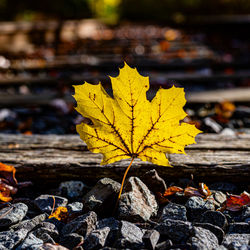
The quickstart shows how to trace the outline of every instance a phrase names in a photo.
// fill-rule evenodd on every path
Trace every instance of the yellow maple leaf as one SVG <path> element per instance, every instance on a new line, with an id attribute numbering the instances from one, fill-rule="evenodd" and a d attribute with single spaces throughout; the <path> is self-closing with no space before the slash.
<path id="1" fill-rule="evenodd" d="M 200 131 L 194 126 L 180 121 L 185 118 L 186 114 L 182 107 L 186 104 L 184 89 L 173 87 L 169 89 L 159 89 L 152 101 L 147 100 L 146 93 L 149 88 L 149 78 L 140 75 L 135 68 L 130 68 L 126 63 L 124 67 L 120 69 L 120 74 L 116 77 L 110 77 L 113 91 L 113 98 L 108 95 L 100 83 L 96 85 L 85 83 L 82 85 L 76 85 L 74 98 L 78 101 L 76 109 L 82 116 L 91 119 L 91 124 L 82 123 L 77 126 L 77 130 L 82 140 L 86 142 L 89 150 L 95 153 L 100 153 L 104 156 L 101 164 L 107 164 L 127 158 L 138 158 L 144 161 L 149 161 L 156 164 L 166 166 L 171 166 L 165 154 L 176 153 L 185 154 L 184 148 L 186 145 L 195 143 L 195 137 Z"/>

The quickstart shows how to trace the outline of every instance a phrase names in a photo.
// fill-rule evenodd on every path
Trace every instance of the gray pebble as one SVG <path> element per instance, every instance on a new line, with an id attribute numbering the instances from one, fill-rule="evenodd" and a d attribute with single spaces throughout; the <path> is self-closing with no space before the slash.
<path id="1" fill-rule="evenodd" d="M 85 238 L 87 235 L 91 233 L 91 231 L 95 229 L 96 228 L 97 216 L 95 212 L 91 211 L 89 213 L 79 216 L 64 226 L 61 231 L 62 234 L 65 235 L 73 233 L 77 233 L 81 235 Z"/>
<path id="2" fill-rule="evenodd" d="M 178 220 L 174 220 L 168 219 L 158 225 L 154 228 L 155 230 L 159 231 L 160 235 L 166 236 L 170 239 L 175 243 L 179 243 L 181 242 L 185 243 L 188 238 L 189 238 L 191 229 L 192 229 L 192 226 L 190 222 L 186 222 Z"/>
<path id="3" fill-rule="evenodd" d="M 0 210 L 0 228 L 3 229 L 19 222 L 24 218 L 28 210 L 28 206 L 23 203 L 18 203 L 14 204 L 11 204 L 11 206 L 6 207 Z"/>
<path id="4" fill-rule="evenodd" d="M 163 209 L 161 217 L 161 221 L 165 221 L 163 220 L 168 219 L 178 220 L 187 221 L 187 217 L 186 215 L 187 211 L 185 206 L 174 203 L 168 203 Z"/>
<path id="5" fill-rule="evenodd" d="M 60 206 L 66 206 L 68 202 L 68 200 L 67 199 L 63 197 L 50 195 L 44 194 L 45 195 L 40 195 L 40 196 L 36 198 L 34 202 L 37 207 L 43 212 L 49 213 L 49 215 L 52 211 L 53 206 L 54 202 L 54 198 L 55 200 L 55 209 Z"/>
<path id="6" fill-rule="evenodd" d="M 199 219 L 202 213 L 209 210 L 215 210 L 214 205 L 211 201 L 207 200 L 206 201 L 201 198 L 202 197 L 192 196 L 194 197 L 190 197 L 186 203 L 185 206 L 187 210 L 188 219 L 189 219 L 192 221 L 196 219 Z"/>

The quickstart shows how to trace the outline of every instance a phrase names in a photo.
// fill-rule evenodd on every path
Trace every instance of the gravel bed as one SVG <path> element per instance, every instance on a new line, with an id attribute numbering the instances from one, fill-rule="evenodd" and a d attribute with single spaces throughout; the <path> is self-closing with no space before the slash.
<path id="1" fill-rule="evenodd" d="M 238 192 L 234 184 L 222 182 L 209 185 L 213 199 L 204 199 L 197 196 L 187 197 L 179 193 L 169 198 L 168 202 L 162 203 L 157 193 L 167 188 L 166 181 L 159 177 L 156 171 L 152 170 L 142 178 L 132 177 L 127 179 L 119 204 L 115 211 L 116 198 L 120 188 L 120 183 L 108 178 L 104 178 L 98 181 L 95 186 L 89 187 L 82 181 L 70 181 L 61 183 L 59 187 L 52 190 L 43 189 L 47 192 L 38 194 L 29 186 L 30 195 L 21 190 L 11 203 L 1 204 L 0 215 L 0 249 L 138 249 L 238 249 L 243 250 L 250 249 L 250 207 L 243 207 L 240 211 L 234 212 L 226 210 L 218 210 L 226 200 L 226 192 Z M 64 207 L 68 210 L 60 215 L 60 220 L 50 216 L 57 207 Z M 188 182 L 186 180 L 178 180 L 176 184 L 180 185 Z"/>

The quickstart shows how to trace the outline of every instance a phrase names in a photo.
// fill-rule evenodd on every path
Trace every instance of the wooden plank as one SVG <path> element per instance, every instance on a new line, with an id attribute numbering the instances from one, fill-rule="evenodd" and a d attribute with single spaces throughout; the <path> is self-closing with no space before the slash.
<path id="1" fill-rule="evenodd" d="M 101 154 L 94 154 L 88 151 L 85 144 L 76 136 L 38 135 L 29 136 L 21 135 L 10 135 L 0 134 L 0 162 L 14 165 L 17 169 L 17 178 L 20 180 L 31 180 L 37 183 L 57 183 L 64 180 L 78 179 L 83 180 L 88 183 L 95 183 L 99 178 L 108 177 L 121 181 L 122 175 L 129 163 L 129 160 L 120 161 L 113 164 L 100 166 Z M 189 178 L 193 173 L 195 180 L 208 181 L 217 181 L 248 182 L 250 173 L 250 135 L 240 135 L 236 137 L 224 137 L 210 134 L 198 135 L 197 144 L 187 147 L 187 155 L 181 155 L 173 154 L 168 156 L 173 168 L 158 166 L 147 162 L 135 161 L 129 174 L 132 175 L 140 176 L 150 169 L 156 168 L 160 175 L 168 181 L 175 180 L 181 177 L 185 177 Z"/>
<path id="2" fill-rule="evenodd" d="M 0 97 L 0 106 L 5 107 L 13 107 L 35 105 L 49 105 L 51 101 L 59 97 L 58 96 L 56 93 L 46 93 L 44 94 L 40 94 L 34 95 L 36 94 L 15 95 L 1 94 Z M 65 100 L 67 99 L 65 98 L 64 98 Z M 70 101 L 73 102 L 73 100 Z"/>
<path id="3" fill-rule="evenodd" d="M 244 71 L 244 72 L 232 74 L 232 75 L 220 73 L 209 75 L 200 74 L 196 73 L 195 74 L 191 73 L 165 73 L 157 72 L 157 74 L 150 74 L 150 81 L 156 81 L 160 78 L 167 80 L 173 80 L 182 82 L 205 83 L 211 83 L 215 81 L 222 81 L 235 80 L 250 79 L 250 71 Z M 15 85 L 26 84 L 56 84 L 59 79 L 55 77 L 17 77 L 19 76 L 7 79 L 0 79 L 0 85 L 10 85 L 17 84 Z M 69 78 L 64 82 L 70 83 L 70 84 L 79 82 L 80 83 L 84 81 L 89 81 L 91 82 L 96 80 L 101 81 L 107 79 L 108 72 L 104 74 L 100 74 L 93 76 L 89 74 L 85 75 L 75 75 Z"/>
<path id="4" fill-rule="evenodd" d="M 40 149 L 49 148 L 53 149 L 74 150 L 86 150 L 86 144 L 80 139 L 78 135 L 34 135 L 30 136 L 19 134 L 20 135 L 10 134 L 0 134 L 0 151 L 8 150 L 13 148 L 22 150 L 33 149 Z M 234 137 L 230 137 L 216 134 L 199 134 L 196 138 L 197 144 L 193 144 L 186 147 L 189 149 L 206 150 L 218 150 L 222 149 L 227 150 L 250 150 L 250 134 L 239 134 Z"/>
<path id="5" fill-rule="evenodd" d="M 193 103 L 191 104 L 200 103 L 217 103 L 226 100 L 231 102 L 246 103 L 250 103 L 250 88 L 239 88 L 235 89 L 221 90 L 211 91 L 207 91 L 195 93 L 186 93 L 187 103 Z M 48 93 L 36 95 L 32 94 L 22 95 L 0 95 L 0 106 L 8 107 L 22 105 L 48 105 L 53 99 L 60 98 L 57 94 L 52 92 L 48 92 Z M 66 102 L 70 103 L 74 103 L 73 97 L 69 95 L 70 96 L 64 96 L 63 98 Z"/>
<path id="6" fill-rule="evenodd" d="M 193 103 L 213 103 L 220 102 L 225 100 L 233 102 L 250 102 L 250 88 L 237 88 L 235 89 L 222 89 L 210 91 L 206 91 L 194 93 L 187 93 L 187 98 L 188 102 Z"/>

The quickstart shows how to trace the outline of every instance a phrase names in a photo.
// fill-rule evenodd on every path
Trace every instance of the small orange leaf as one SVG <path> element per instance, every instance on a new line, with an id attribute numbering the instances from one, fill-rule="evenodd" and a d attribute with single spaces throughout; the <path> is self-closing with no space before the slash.
<path id="1" fill-rule="evenodd" d="M 22 134 L 27 135 L 32 135 L 32 133 L 29 129 L 28 131 L 26 131 Z"/>
<path id="2" fill-rule="evenodd" d="M 190 196 L 188 197 L 197 196 L 204 198 L 206 198 L 212 194 L 208 187 L 203 183 L 199 183 L 199 187 L 198 189 L 193 187 L 189 187 L 185 188 L 184 193 L 185 196 Z"/>
<path id="3" fill-rule="evenodd" d="M 233 103 L 226 101 L 225 101 L 218 104 L 216 104 L 215 108 L 216 118 L 219 122 L 226 123 L 230 120 L 229 119 L 233 114 L 235 110 L 235 105 Z"/>
<path id="4" fill-rule="evenodd" d="M 227 198 L 226 203 L 225 205 L 227 210 L 233 211 L 237 211 L 241 210 L 243 206 L 247 205 L 248 207 L 250 204 L 250 194 L 244 191 L 244 192 L 239 195 L 228 195 Z"/>
<path id="5" fill-rule="evenodd" d="M 60 221 L 65 222 L 67 221 L 68 215 L 69 217 L 68 211 L 66 207 L 64 207 L 60 206 L 56 208 L 55 212 L 54 212 L 48 217 L 50 218 L 54 218 Z"/>
<path id="6" fill-rule="evenodd" d="M 16 187 L 17 185 L 17 181 L 15 177 L 16 169 L 12 166 L 4 164 L 0 162 L 0 201 L 7 202 L 8 202 L 13 199 L 9 196 L 12 194 L 14 194 L 17 192 L 17 188 Z"/>
<path id="7" fill-rule="evenodd" d="M 10 195 L 11 194 L 15 194 L 17 192 L 17 188 L 7 184 L 2 181 L 4 180 L 0 178 L 0 191 L 4 192 L 8 191 Z"/>
<path id="8" fill-rule="evenodd" d="M 178 192 L 183 192 L 183 189 L 177 186 L 172 186 L 170 187 L 165 191 L 164 196 L 169 196 L 174 194 Z"/>
<path id="9" fill-rule="evenodd" d="M 13 198 L 9 197 L 9 193 L 7 192 L 8 193 L 2 192 L 0 192 L 0 200 L 4 202 L 8 202 L 12 200 L 12 199 Z"/>
<path id="10" fill-rule="evenodd" d="M 4 164 L 0 162 L 0 171 L 12 172 L 14 167 L 9 165 Z"/>
<path id="11" fill-rule="evenodd" d="M 206 197 L 210 196 L 212 194 L 208 187 L 207 188 L 206 184 L 202 183 L 199 183 L 199 192 L 205 196 Z"/>
<path id="12" fill-rule="evenodd" d="M 8 183 L 14 185 L 18 184 L 17 183 L 17 181 L 15 177 L 16 169 L 12 166 L 4 164 L 0 162 L 0 177 L 4 177 L 4 179 L 8 180 Z"/>

